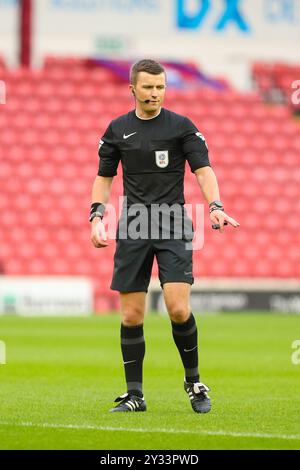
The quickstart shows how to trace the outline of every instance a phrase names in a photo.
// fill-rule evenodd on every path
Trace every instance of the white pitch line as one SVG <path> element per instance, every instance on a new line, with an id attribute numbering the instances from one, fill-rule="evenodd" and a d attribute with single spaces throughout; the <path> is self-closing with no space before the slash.
<path id="1" fill-rule="evenodd" d="M 0 426 L 6 426 L 29 427 L 65 429 L 84 430 L 109 431 L 145 433 L 155 433 L 178 434 L 186 434 L 231 437 L 256 438 L 290 440 L 300 440 L 300 435 L 294 434 L 289 435 L 283 434 L 251 433 L 248 433 L 224 431 L 190 430 L 182 429 L 183 430 L 175 429 L 157 428 L 152 429 L 138 428 L 128 428 L 82 424 L 84 425 L 68 424 L 44 423 L 20 422 L 14 422 L 0 421 Z"/>

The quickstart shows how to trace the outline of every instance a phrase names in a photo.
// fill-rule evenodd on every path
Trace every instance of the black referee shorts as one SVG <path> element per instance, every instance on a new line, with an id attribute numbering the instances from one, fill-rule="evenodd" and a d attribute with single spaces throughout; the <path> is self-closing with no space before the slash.
<path id="1" fill-rule="evenodd" d="M 147 292 L 151 276 L 154 257 L 156 257 L 158 268 L 161 286 L 168 282 L 184 282 L 192 285 L 194 281 L 193 274 L 193 266 L 191 241 L 193 237 L 193 232 L 192 221 L 189 219 L 184 210 L 184 217 L 190 227 L 187 232 L 183 233 L 181 238 L 175 238 L 172 232 L 169 239 L 154 239 L 150 237 L 146 239 L 132 239 L 128 237 L 125 239 L 118 238 L 119 228 L 118 228 L 116 240 L 117 244 L 114 259 L 114 269 L 111 289 L 124 293 L 129 292 Z"/>

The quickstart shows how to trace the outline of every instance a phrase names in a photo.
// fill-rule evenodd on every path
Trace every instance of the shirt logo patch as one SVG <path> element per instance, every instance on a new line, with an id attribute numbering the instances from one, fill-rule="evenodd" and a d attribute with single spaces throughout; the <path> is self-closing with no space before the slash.
<path id="1" fill-rule="evenodd" d="M 138 133 L 136 132 L 134 132 L 132 133 L 128 135 L 127 136 L 124 132 L 123 136 L 124 141 L 125 140 Z"/>
<path id="2" fill-rule="evenodd" d="M 195 134 L 195 135 L 201 139 L 205 144 L 207 148 L 208 148 L 205 138 L 202 133 L 198 132 Z"/>
<path id="3" fill-rule="evenodd" d="M 163 150 L 159 151 L 155 151 L 156 163 L 156 165 L 160 168 L 164 168 L 168 166 L 169 162 L 169 157 L 168 150 Z"/>

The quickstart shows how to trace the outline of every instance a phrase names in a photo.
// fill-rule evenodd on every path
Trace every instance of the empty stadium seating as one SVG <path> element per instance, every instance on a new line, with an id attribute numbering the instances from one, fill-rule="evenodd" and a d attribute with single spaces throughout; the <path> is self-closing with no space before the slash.
<path id="1" fill-rule="evenodd" d="M 300 115 L 300 103 L 298 98 L 297 103 L 292 97 L 294 92 L 297 87 L 299 90 L 300 70 L 300 65 L 281 63 L 270 63 L 258 62 L 253 65 L 252 72 L 253 81 L 258 91 L 265 100 L 271 102 L 283 102 L 288 104 L 295 113 L 295 114 Z"/>
<path id="2" fill-rule="evenodd" d="M 96 250 L 91 245 L 88 219 L 91 188 L 98 166 L 98 142 L 110 120 L 134 107 L 127 87 L 105 69 L 87 67 L 85 60 L 47 58 L 44 69 L 37 71 L 22 69 L 8 71 L 0 60 L 0 79 L 5 79 L 9 98 L 6 105 L 0 106 L 0 206 L 1 214 L 0 243 L 0 260 L 6 274 L 20 275 L 69 274 L 90 276 L 95 284 L 95 308 L 99 311 L 117 308 L 117 295 L 108 289 L 112 272 L 115 241 L 111 240 L 106 250 Z M 242 224 L 238 230 L 228 227 L 223 234 L 212 230 L 207 215 L 204 224 L 204 247 L 194 252 L 194 271 L 196 277 L 300 277 L 299 227 L 300 213 L 300 127 L 293 120 L 287 105 L 265 105 L 258 94 L 241 95 L 234 91 L 221 92 L 201 88 L 186 90 L 169 89 L 165 106 L 190 117 L 206 137 L 210 150 L 211 161 L 218 177 L 226 210 Z M 202 196 L 193 174 L 187 171 L 185 180 L 186 202 L 190 204 L 202 203 Z M 112 202 L 117 205 L 122 191 L 122 176 L 120 168 L 113 185 Z M 202 231 L 202 221 L 194 219 L 196 229 Z M 261 89 L 268 86 L 267 79 L 260 79 Z M 265 76 L 257 68 L 256 76 Z"/>

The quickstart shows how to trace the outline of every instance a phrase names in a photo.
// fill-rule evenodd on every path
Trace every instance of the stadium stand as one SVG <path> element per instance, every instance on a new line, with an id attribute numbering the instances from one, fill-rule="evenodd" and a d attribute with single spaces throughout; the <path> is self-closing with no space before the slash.
<path id="1" fill-rule="evenodd" d="M 298 80 L 298 87 L 299 89 L 300 66 L 298 65 L 281 63 L 268 63 L 258 62 L 253 65 L 252 74 L 253 81 L 257 89 L 266 102 L 280 102 L 288 104 L 295 115 L 300 115 L 300 102 L 296 103 L 291 99 L 293 92 L 292 84 Z"/>
<path id="2" fill-rule="evenodd" d="M 114 241 L 103 251 L 94 250 L 90 242 L 90 226 L 88 222 L 91 187 L 98 168 L 97 148 L 99 140 L 110 120 L 132 108 L 133 103 L 126 84 L 122 83 L 108 70 L 98 67 L 87 67 L 85 60 L 46 58 L 44 69 L 31 71 L 26 69 L 8 70 L 0 59 L 0 78 L 6 81 L 8 98 L 6 106 L 0 106 L 0 178 L 1 182 L 0 205 L 2 225 L 0 231 L 0 259 L 5 273 L 12 275 L 72 275 L 86 275 L 93 279 L 95 290 L 95 308 L 99 312 L 117 308 L 117 295 L 109 290 L 113 263 Z M 196 277 L 236 277 L 300 278 L 300 259 L 298 222 L 300 218 L 300 150 L 299 125 L 292 117 L 288 104 L 283 100 L 278 104 L 266 104 L 259 92 L 243 95 L 233 90 L 217 91 L 201 87 L 187 90 L 170 89 L 167 93 L 166 107 L 189 116 L 205 136 L 209 146 L 212 164 L 220 182 L 222 198 L 229 211 L 241 224 L 239 231 L 229 229 L 222 234 L 212 231 L 208 218 L 205 219 L 205 248 L 194 252 L 194 269 Z M 185 187 L 187 203 L 201 202 L 202 198 L 193 174 L 186 171 Z M 260 91 L 268 92 L 270 88 L 270 75 L 266 78 L 265 69 L 256 64 L 254 68 L 254 76 Z M 122 191 L 121 170 L 114 181 L 111 202 L 118 206 L 118 198 Z M 285 90 L 285 74 L 278 65 L 272 69 L 281 90 Z"/>

